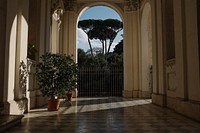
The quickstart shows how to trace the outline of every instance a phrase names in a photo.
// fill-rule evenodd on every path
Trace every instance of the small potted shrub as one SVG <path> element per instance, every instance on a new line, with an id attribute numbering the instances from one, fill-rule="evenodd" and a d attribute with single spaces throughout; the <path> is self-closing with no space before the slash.
<path id="1" fill-rule="evenodd" d="M 65 98 L 66 96 L 66 91 L 68 91 L 72 88 L 75 88 L 77 83 L 77 79 L 78 69 L 77 65 L 72 58 L 72 56 L 61 54 L 46 53 L 40 57 L 41 59 L 41 63 L 40 61 L 36 68 L 36 74 L 41 93 L 49 98 L 48 103 L 48 110 L 58 110 L 59 108 L 60 100 L 58 99 L 62 98 Z"/>

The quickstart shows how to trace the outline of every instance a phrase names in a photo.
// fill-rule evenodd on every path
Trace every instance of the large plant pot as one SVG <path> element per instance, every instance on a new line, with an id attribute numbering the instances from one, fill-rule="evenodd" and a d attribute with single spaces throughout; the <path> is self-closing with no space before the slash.
<path id="1" fill-rule="evenodd" d="M 68 93 L 66 93 L 67 99 L 68 101 L 72 101 L 72 95 L 74 95 L 70 92 Z"/>
<path id="2" fill-rule="evenodd" d="M 60 99 L 49 99 L 48 102 L 48 111 L 58 111 L 60 104 Z"/>

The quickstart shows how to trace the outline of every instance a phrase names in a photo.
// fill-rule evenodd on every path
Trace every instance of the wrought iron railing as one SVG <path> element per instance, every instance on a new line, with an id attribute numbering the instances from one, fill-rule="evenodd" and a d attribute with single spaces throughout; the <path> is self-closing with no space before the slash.
<path id="1" fill-rule="evenodd" d="M 83 97 L 87 97 L 106 96 L 122 96 L 123 86 L 123 68 L 121 67 L 116 66 L 114 67 L 102 67 L 104 68 L 96 67 L 89 67 L 79 68 L 78 83 L 78 95 Z"/>

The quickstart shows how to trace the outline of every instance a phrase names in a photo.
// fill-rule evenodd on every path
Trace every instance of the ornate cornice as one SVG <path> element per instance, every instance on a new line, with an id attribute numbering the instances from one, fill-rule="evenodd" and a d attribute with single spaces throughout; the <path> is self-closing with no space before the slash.
<path id="1" fill-rule="evenodd" d="M 51 3 L 51 15 L 57 7 L 59 2 L 59 0 L 52 0 Z"/>
<path id="2" fill-rule="evenodd" d="M 135 11 L 139 9 L 140 5 L 140 0 L 125 0 L 126 11 Z"/>
<path id="3" fill-rule="evenodd" d="M 65 11 L 72 11 L 76 9 L 74 8 L 77 2 L 76 0 L 52 0 L 51 3 L 51 13 L 53 14 L 55 10 L 59 9 L 63 9 Z"/>
<path id="4" fill-rule="evenodd" d="M 65 10 L 66 11 L 74 11 L 76 10 L 77 0 L 52 0 L 51 5 L 51 12 L 53 13 L 56 9 L 61 8 Z M 124 0 L 124 4 L 126 12 L 127 11 L 137 11 L 145 1 L 146 0 Z M 106 0 L 101 0 L 104 1 Z M 122 2 L 121 4 L 123 5 Z M 87 3 L 86 1 L 85 3 Z"/>
<path id="5" fill-rule="evenodd" d="M 77 1 L 75 0 L 63 0 L 65 11 L 74 11 L 75 10 L 75 6 L 77 3 Z"/>

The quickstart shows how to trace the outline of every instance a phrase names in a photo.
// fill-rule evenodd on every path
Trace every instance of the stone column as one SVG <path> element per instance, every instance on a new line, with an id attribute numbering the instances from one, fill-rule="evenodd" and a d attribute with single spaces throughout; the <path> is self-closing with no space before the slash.
<path id="1" fill-rule="evenodd" d="M 140 28 L 141 32 L 140 31 L 141 36 L 140 49 L 140 58 L 139 56 L 140 65 L 139 70 L 140 68 L 140 97 L 146 98 L 150 98 L 151 96 L 151 83 L 151 76 L 150 72 L 152 64 L 152 34 L 151 12 L 151 7 L 150 3 L 146 3 L 143 8 L 141 12 L 141 24 Z"/>
<path id="2" fill-rule="evenodd" d="M 156 4 L 156 0 L 152 0 L 151 2 L 152 12 L 152 51 L 153 65 L 152 69 L 153 73 L 152 76 L 153 74 L 153 92 L 154 94 L 158 94 L 158 78 L 157 73 L 158 75 L 157 70 L 157 61 L 158 63 L 157 58 L 157 26 L 156 28 L 157 24 L 157 15 Z"/>
<path id="3" fill-rule="evenodd" d="M 76 49 L 76 38 L 77 34 L 76 36 L 77 24 L 77 15 L 75 11 L 73 10 L 66 10 L 63 15 L 63 22 L 62 37 L 63 41 L 62 39 L 62 53 L 69 55 L 73 55 L 74 60 L 76 60 L 77 57 L 76 52 L 77 54 Z"/>
<path id="4" fill-rule="evenodd" d="M 126 10 L 125 8 L 124 19 L 124 60 L 124 89 L 123 96 L 126 97 L 138 97 L 139 95 L 139 57 L 138 34 L 138 19 L 139 11 L 138 11 L 134 8 L 132 9 L 129 7 L 128 6 Z"/>
<path id="5" fill-rule="evenodd" d="M 165 84 L 165 68 L 164 70 L 165 64 L 165 57 L 164 50 L 165 48 L 163 44 L 163 23 L 162 18 L 163 12 L 161 0 L 152 0 L 152 14 L 153 32 L 153 51 L 152 49 L 153 53 L 153 93 L 152 97 L 153 103 L 155 103 L 164 106 L 166 101 L 165 97 L 166 93 Z"/>
<path id="6" fill-rule="evenodd" d="M 176 71 L 176 81 L 173 82 L 176 82 L 176 87 L 174 91 L 170 91 L 169 94 L 169 96 L 173 97 L 177 97 L 183 99 L 187 99 L 187 89 L 186 64 L 186 47 L 185 24 L 185 14 L 184 7 L 178 5 L 183 5 L 184 1 L 180 0 L 175 0 L 174 2 L 173 0 L 174 6 L 174 22 L 175 40 L 175 55 Z"/>
<path id="7" fill-rule="evenodd" d="M 39 61 L 39 57 L 43 55 L 44 53 L 48 52 L 52 52 L 51 50 L 50 43 L 51 39 L 50 32 L 51 18 L 51 0 L 38 0 L 36 5 L 38 10 L 38 15 L 35 19 L 37 20 L 38 25 L 36 25 L 34 26 L 38 28 L 36 32 L 36 39 L 39 46 L 38 45 L 38 50 L 37 55 L 38 53 L 38 59 L 35 61 L 37 62 Z M 36 82 L 35 81 L 36 86 L 35 84 L 36 89 L 34 90 L 34 94 L 31 95 L 33 100 L 35 97 L 35 103 L 36 107 L 40 107 L 46 104 L 47 102 L 47 98 L 41 95 L 43 94 L 40 91 L 39 87 L 38 87 Z"/>
<path id="8" fill-rule="evenodd" d="M 185 21 L 186 27 L 186 39 L 187 65 L 187 79 L 188 95 L 188 99 L 194 101 L 200 101 L 200 96 L 199 98 L 200 91 L 200 87 L 199 80 L 200 82 L 199 61 L 199 52 L 198 37 L 198 33 L 197 14 L 197 1 L 195 0 L 191 1 L 189 0 L 185 0 L 185 17 L 186 23 Z"/>
<path id="9" fill-rule="evenodd" d="M 52 20 L 52 25 L 51 34 L 52 32 L 51 37 L 51 52 L 53 53 L 57 53 L 58 52 L 57 49 L 58 51 L 57 47 L 59 43 L 58 37 L 59 37 L 58 33 L 59 34 L 58 26 L 57 22 L 53 19 Z"/>
<path id="10" fill-rule="evenodd" d="M 60 38 L 60 34 L 62 21 L 61 17 L 63 17 L 60 15 L 63 15 L 63 9 L 59 8 L 57 10 L 56 8 L 52 16 L 52 35 L 51 40 L 52 38 L 51 45 L 51 52 L 55 53 L 59 53 L 60 51 L 60 46 L 61 45 L 60 41 L 61 43 Z"/>

